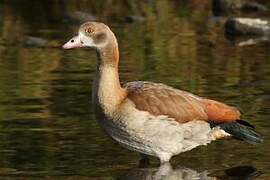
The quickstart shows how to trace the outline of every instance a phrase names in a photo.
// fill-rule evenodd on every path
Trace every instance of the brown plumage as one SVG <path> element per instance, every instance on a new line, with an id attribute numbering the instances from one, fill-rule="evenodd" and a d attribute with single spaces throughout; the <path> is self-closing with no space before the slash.
<path id="1" fill-rule="evenodd" d="M 175 89 L 171 87 L 162 84 L 147 82 L 140 81 L 136 82 L 127 83 L 126 88 L 128 93 L 127 97 L 133 101 L 139 110 L 147 111 L 154 115 L 166 115 L 171 118 L 173 118 L 180 123 L 188 122 L 195 120 L 212 121 L 218 123 L 231 122 L 236 120 L 240 118 L 240 112 L 234 107 L 229 106 L 225 104 L 212 100 L 206 99 L 181 90 Z"/>
<path id="2" fill-rule="evenodd" d="M 206 99 L 204 99 L 204 109 L 208 117 L 208 121 L 209 120 L 220 123 L 229 122 L 237 120 L 241 119 L 240 118 L 241 113 L 240 112 L 237 108 L 230 106 L 227 105 L 223 103 L 212 100 Z"/>

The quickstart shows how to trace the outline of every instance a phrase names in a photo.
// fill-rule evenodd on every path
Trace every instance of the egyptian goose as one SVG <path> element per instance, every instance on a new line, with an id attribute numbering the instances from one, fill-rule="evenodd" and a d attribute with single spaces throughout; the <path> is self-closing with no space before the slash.
<path id="1" fill-rule="evenodd" d="M 240 119 L 240 112 L 235 108 L 219 102 L 194 95 L 188 92 L 180 90 L 158 83 L 141 81 L 129 82 L 122 88 L 120 84 L 118 71 L 119 55 L 117 39 L 114 34 L 107 25 L 97 22 L 86 22 L 80 26 L 78 34 L 63 45 L 63 49 L 68 49 L 84 47 L 91 47 L 96 49 L 97 57 L 96 77 L 93 84 L 93 101 L 96 118 L 105 131 L 116 141 L 128 149 L 140 152 L 143 155 L 151 155 L 159 158 L 161 163 L 168 162 L 173 156 L 183 152 L 188 151 L 200 145 L 205 145 L 214 140 L 228 136 L 232 136 L 238 139 L 254 144 L 260 143 L 264 140 L 256 133 L 253 126 L 247 122 Z"/>

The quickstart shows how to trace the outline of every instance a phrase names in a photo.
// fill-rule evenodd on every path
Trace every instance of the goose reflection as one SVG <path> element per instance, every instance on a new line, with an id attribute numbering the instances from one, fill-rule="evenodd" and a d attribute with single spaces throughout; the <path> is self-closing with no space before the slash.
<path id="1" fill-rule="evenodd" d="M 259 176 L 261 173 L 257 171 L 255 167 L 249 166 L 241 166 L 235 167 L 218 172 L 215 172 L 212 176 L 207 170 L 198 172 L 200 171 L 184 167 L 173 168 L 170 163 L 166 163 L 157 168 L 135 168 L 129 171 L 117 179 L 122 180 L 217 180 L 234 179 L 249 180 Z"/>

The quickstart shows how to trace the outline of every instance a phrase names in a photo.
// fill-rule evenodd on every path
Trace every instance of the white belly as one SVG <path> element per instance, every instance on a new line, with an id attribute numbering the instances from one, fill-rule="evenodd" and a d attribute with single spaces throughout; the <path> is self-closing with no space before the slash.
<path id="1" fill-rule="evenodd" d="M 126 148 L 145 154 L 159 157 L 161 161 L 168 161 L 172 156 L 192 149 L 200 145 L 204 145 L 216 139 L 212 135 L 215 130 L 211 129 L 208 123 L 203 121 L 192 121 L 187 123 L 181 124 L 166 116 L 154 116 L 144 111 L 137 110 L 131 101 L 126 101 L 113 116 L 113 119 L 110 120 L 105 117 L 99 120 L 103 127 L 110 136 Z"/>

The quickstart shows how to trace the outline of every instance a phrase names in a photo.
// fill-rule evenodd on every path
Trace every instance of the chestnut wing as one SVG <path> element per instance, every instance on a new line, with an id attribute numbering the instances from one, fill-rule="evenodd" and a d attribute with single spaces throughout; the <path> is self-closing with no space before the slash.
<path id="1" fill-rule="evenodd" d="M 174 119 L 180 123 L 182 123 L 194 120 L 198 120 L 220 122 L 228 122 L 236 120 L 240 118 L 240 112 L 235 108 L 222 103 L 216 101 L 203 98 L 184 91 L 179 90 L 162 84 L 148 82 L 139 81 L 135 82 L 131 82 L 126 84 L 126 88 L 128 93 L 128 98 L 133 101 L 136 106 L 136 108 L 143 111 L 147 111 L 152 114 L 157 116 L 160 115 L 165 115 L 169 117 Z"/>

